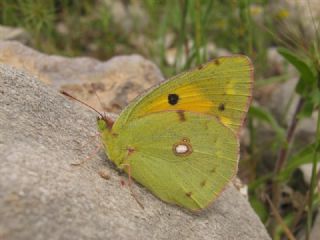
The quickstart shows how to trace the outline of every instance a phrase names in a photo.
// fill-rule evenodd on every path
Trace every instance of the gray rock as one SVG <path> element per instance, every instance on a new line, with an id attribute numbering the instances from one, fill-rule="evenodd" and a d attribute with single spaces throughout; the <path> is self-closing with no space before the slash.
<path id="1" fill-rule="evenodd" d="M 118 112 L 133 99 L 147 89 L 159 83 L 163 80 L 163 76 L 157 66 L 150 61 L 138 55 L 122 56 L 117 56 L 107 61 L 100 61 L 96 59 L 85 57 L 69 58 L 60 56 L 44 54 L 17 42 L 7 41 L 0 41 L 0 63 L 8 64 L 18 69 L 22 69 L 42 81 L 52 86 L 58 90 L 63 90 L 84 101 L 100 111 L 107 111 Z M 102 104 L 99 102 L 95 93 L 99 94 Z"/>
<path id="2" fill-rule="evenodd" d="M 30 35 L 22 28 L 17 28 L 13 27 L 5 26 L 0 25 L 0 41 L 7 40 L 15 40 L 25 44 L 29 42 L 30 42 Z"/>
<path id="3" fill-rule="evenodd" d="M 0 65 L 0 223 L 0 239 L 166 239 L 270 239 L 263 225 L 246 200 L 233 186 L 228 187 L 217 201 L 207 209 L 196 214 L 165 203 L 153 196 L 148 190 L 137 184 L 133 184 L 133 189 L 144 206 L 144 211 L 131 196 L 127 186 L 122 186 L 121 179 L 127 178 L 120 175 L 102 151 L 79 167 L 71 166 L 70 163 L 83 159 L 91 153 L 99 143 L 99 139 L 89 138 L 96 133 L 96 117 L 94 113 L 71 101 L 34 78 L 6 65 Z"/>

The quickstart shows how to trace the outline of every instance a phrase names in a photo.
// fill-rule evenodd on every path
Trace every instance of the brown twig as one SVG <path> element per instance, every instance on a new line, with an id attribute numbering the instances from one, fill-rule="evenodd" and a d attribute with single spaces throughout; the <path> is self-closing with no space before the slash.
<path id="1" fill-rule="evenodd" d="M 289 240 L 296 240 L 296 239 L 291 232 L 288 227 L 279 213 L 277 209 L 273 204 L 269 197 L 270 196 L 266 196 L 266 199 L 268 203 L 269 204 L 275 218 L 277 222 L 277 223 L 281 225 L 284 231 L 284 232 Z"/>
<path id="2" fill-rule="evenodd" d="M 304 103 L 304 99 L 302 98 L 300 98 L 298 103 L 290 125 L 287 132 L 286 141 L 284 145 L 283 145 L 281 149 L 276 163 L 275 166 L 274 172 L 277 174 L 278 173 L 281 171 L 286 161 L 288 150 L 290 144 L 298 122 L 297 114 L 300 112 L 302 108 Z"/>
<path id="3" fill-rule="evenodd" d="M 272 185 L 272 202 L 275 208 L 279 210 L 280 196 L 280 185 L 275 178 L 276 178 L 283 168 L 285 164 L 287 159 L 288 151 L 290 145 L 298 122 L 299 121 L 298 117 L 297 117 L 302 108 L 304 103 L 304 99 L 300 98 L 295 110 L 294 114 L 288 129 L 287 131 L 286 140 L 284 144 L 282 146 L 279 152 L 279 154 L 275 165 L 274 172 L 274 177 Z M 273 220 L 271 224 L 271 232 L 273 235 L 275 228 L 275 221 Z"/>

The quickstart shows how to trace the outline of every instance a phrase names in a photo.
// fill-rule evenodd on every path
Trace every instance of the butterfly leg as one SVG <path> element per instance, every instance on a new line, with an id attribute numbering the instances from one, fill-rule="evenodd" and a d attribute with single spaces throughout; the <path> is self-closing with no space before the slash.
<path id="1" fill-rule="evenodd" d="M 71 163 L 72 166 L 79 166 L 83 164 L 87 161 L 94 157 L 101 149 L 102 147 L 100 142 L 96 147 L 94 151 L 88 156 L 84 159 L 83 158 L 80 162 L 76 163 Z M 94 136 L 90 136 L 90 138 L 95 138 L 100 137 L 100 133 L 95 134 Z M 82 148 L 87 145 L 90 141 L 86 142 L 83 146 L 82 144 Z"/>
<path id="2" fill-rule="evenodd" d="M 143 205 L 139 200 L 134 192 L 132 188 L 132 181 L 131 168 L 130 164 L 122 164 L 122 166 L 127 168 L 128 172 L 128 185 L 132 196 L 136 201 L 141 208 L 144 209 L 144 206 Z"/>
<path id="3" fill-rule="evenodd" d="M 92 138 L 93 139 L 95 140 L 97 137 L 101 137 L 101 136 L 100 132 L 96 132 L 94 135 L 90 136 L 89 135 L 89 140 L 83 144 L 82 143 L 81 148 L 83 148 L 87 145 L 92 142 Z"/>

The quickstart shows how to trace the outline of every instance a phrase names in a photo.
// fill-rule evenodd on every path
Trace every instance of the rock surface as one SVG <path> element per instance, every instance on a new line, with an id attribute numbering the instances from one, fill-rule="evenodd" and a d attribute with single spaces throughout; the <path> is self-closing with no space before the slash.
<path id="1" fill-rule="evenodd" d="M 34 78 L 6 65 L 0 65 L 0 215 L 0 239 L 144 239 L 270 239 L 264 227 L 244 197 L 232 186 L 228 187 L 218 199 L 208 209 L 196 214 L 162 202 L 138 184 L 133 184 L 133 189 L 146 209 L 142 210 L 130 194 L 127 186 L 122 186 L 121 179 L 127 179 L 118 173 L 102 152 L 95 155 L 83 165 L 79 167 L 71 166 L 70 163 L 79 161 L 91 154 L 99 143 L 99 139 L 89 138 L 96 133 L 95 114 L 66 98 Z"/>
<path id="2" fill-rule="evenodd" d="M 135 97 L 147 89 L 163 80 L 163 76 L 157 67 L 151 62 L 138 55 L 124 56 L 117 56 L 106 62 L 102 62 L 92 58 L 84 57 L 70 58 L 52 55 L 47 55 L 27 47 L 17 42 L 5 41 L 0 42 L 0 63 L 8 64 L 25 71 L 34 76 L 58 90 L 64 90 L 84 101 L 98 110 L 103 111 L 119 112 L 125 106 Z M 95 93 L 99 95 L 102 104 L 100 104 Z"/>
<path id="3" fill-rule="evenodd" d="M 17 28 L 13 27 L 5 26 L 0 25 L 0 41 L 9 40 L 15 40 L 26 44 L 26 43 L 30 42 L 30 36 L 25 30 L 21 28 Z"/>

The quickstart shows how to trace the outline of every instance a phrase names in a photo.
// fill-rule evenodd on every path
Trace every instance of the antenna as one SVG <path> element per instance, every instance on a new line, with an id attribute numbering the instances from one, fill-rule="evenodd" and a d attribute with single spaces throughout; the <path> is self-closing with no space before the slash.
<path id="1" fill-rule="evenodd" d="M 80 100 L 66 92 L 62 90 L 62 91 L 59 92 L 66 96 L 72 98 L 72 99 L 77 101 L 89 108 L 93 110 L 97 113 L 103 118 L 101 119 L 105 119 L 105 117 L 101 113 L 91 106 Z"/>
<path id="2" fill-rule="evenodd" d="M 84 102 L 80 100 L 66 92 L 62 90 L 62 91 L 59 92 L 66 96 L 71 98 L 72 99 L 77 101 L 89 108 L 96 112 L 97 113 L 98 113 L 101 118 L 101 119 L 105 121 L 109 130 L 111 130 L 112 126 L 113 126 L 114 122 L 111 118 L 109 118 L 105 115 L 104 115 L 91 106 Z M 97 96 L 100 103 L 101 103 L 99 97 Z"/>

